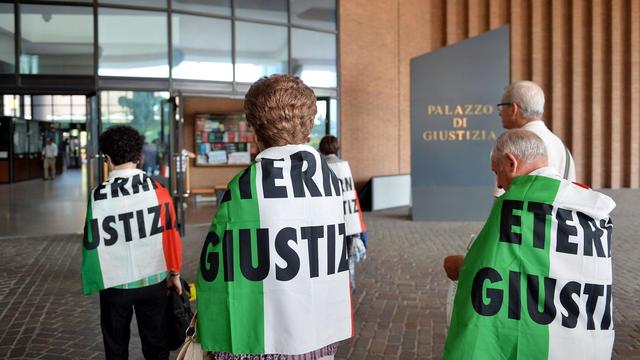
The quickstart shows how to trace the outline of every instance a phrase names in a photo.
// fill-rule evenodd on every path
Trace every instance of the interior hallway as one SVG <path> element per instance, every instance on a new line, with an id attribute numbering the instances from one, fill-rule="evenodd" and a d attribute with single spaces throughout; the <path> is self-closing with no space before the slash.
<path id="1" fill-rule="evenodd" d="M 19 236 L 23 237 L 30 236 L 81 233 L 84 222 L 86 207 L 86 166 L 81 169 L 67 169 L 53 180 L 46 181 L 39 179 L 0 185 L 0 239 Z"/>

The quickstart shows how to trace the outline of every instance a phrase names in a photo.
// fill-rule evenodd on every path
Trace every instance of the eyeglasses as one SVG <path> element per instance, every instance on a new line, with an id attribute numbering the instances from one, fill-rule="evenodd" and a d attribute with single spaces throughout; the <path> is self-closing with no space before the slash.
<path id="1" fill-rule="evenodd" d="M 505 106 L 512 106 L 513 104 L 513 102 L 508 102 L 504 103 L 500 103 L 496 105 L 499 109 Z"/>

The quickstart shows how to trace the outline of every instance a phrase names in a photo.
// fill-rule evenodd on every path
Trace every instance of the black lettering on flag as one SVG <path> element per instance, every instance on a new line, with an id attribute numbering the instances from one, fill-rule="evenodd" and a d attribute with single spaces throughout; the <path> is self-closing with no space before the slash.
<path id="1" fill-rule="evenodd" d="M 107 194 L 101 192 L 106 188 L 106 184 L 104 182 L 96 187 L 93 193 L 93 197 L 94 201 L 98 201 L 107 199 Z"/>
<path id="2" fill-rule="evenodd" d="M 102 222 L 102 227 L 103 231 L 109 235 L 109 238 L 105 238 L 104 241 L 105 246 L 110 246 L 116 243 L 118 239 L 118 231 L 112 226 L 115 224 L 116 220 L 115 216 L 106 216 Z"/>
<path id="3" fill-rule="evenodd" d="M 595 330 L 595 324 L 593 316 L 598 302 L 598 298 L 604 294 L 604 285 L 586 283 L 584 289 L 584 294 L 588 295 L 586 304 L 587 324 L 587 330 Z"/>
<path id="4" fill-rule="evenodd" d="M 200 269 L 203 279 L 208 282 L 211 282 L 215 280 L 217 276 L 219 268 L 219 256 L 217 251 L 209 251 L 209 247 L 215 248 L 221 242 L 218 236 L 214 231 L 210 231 L 207 235 L 201 252 L 200 261 Z"/>
<path id="5" fill-rule="evenodd" d="M 234 281 L 234 266 L 233 231 L 231 230 L 225 230 L 224 232 L 222 246 L 223 259 L 224 275 L 224 281 L 227 282 Z"/>
<path id="6" fill-rule="evenodd" d="M 327 226 L 327 248 L 328 260 L 327 265 L 328 271 L 328 275 L 335 274 L 335 225 L 331 224 Z"/>
<path id="7" fill-rule="evenodd" d="M 332 192 L 331 188 L 333 185 L 333 192 L 337 196 L 341 195 L 340 187 L 340 183 L 338 178 L 335 174 L 330 168 L 325 160 L 321 158 L 321 169 L 323 177 L 323 184 L 324 196 L 332 196 Z"/>
<path id="8" fill-rule="evenodd" d="M 562 208 L 558 208 L 556 214 L 556 218 L 558 222 L 557 229 L 557 240 L 556 251 L 564 253 L 577 255 L 578 245 L 575 243 L 569 242 L 569 236 L 577 236 L 577 228 L 567 223 L 568 220 L 573 220 L 573 215 L 571 211 Z"/>
<path id="9" fill-rule="evenodd" d="M 485 280 L 489 280 L 492 284 L 503 280 L 501 276 L 495 269 L 488 267 L 480 269 L 476 274 L 472 283 L 471 296 L 471 302 L 473 307 L 478 314 L 485 316 L 492 316 L 498 313 L 501 307 L 503 300 L 503 289 L 487 288 L 486 291 L 486 296 L 489 300 L 488 304 L 485 304 L 483 298 L 483 289 Z"/>
<path id="10" fill-rule="evenodd" d="M 312 197 L 320 197 L 322 195 L 312 178 L 316 171 L 316 160 L 314 155 L 307 151 L 300 151 L 290 155 L 291 161 L 291 169 L 290 173 L 294 196 L 299 198 L 306 196 L 304 189 L 304 184 L 306 187 Z M 305 171 L 302 171 L 304 161 L 307 163 L 307 167 Z"/>
<path id="11" fill-rule="evenodd" d="M 91 250 L 95 249 L 99 246 L 100 242 L 99 232 L 98 221 L 97 219 L 92 219 L 88 222 L 85 222 L 85 229 L 83 239 L 83 244 L 86 250 Z M 88 237 L 89 229 L 91 229 L 91 241 L 89 241 Z"/>
<path id="12" fill-rule="evenodd" d="M 138 230 L 139 238 L 142 239 L 146 237 L 146 232 L 144 220 L 144 211 L 142 210 L 138 210 L 136 211 L 136 215 Z"/>
<path id="13" fill-rule="evenodd" d="M 560 292 L 559 298 L 560 302 L 564 308 L 567 312 L 568 316 L 562 315 L 562 326 L 569 328 L 574 328 L 576 327 L 580 310 L 578 305 L 573 298 L 574 294 L 580 297 L 581 289 L 581 284 L 575 281 L 571 281 L 564 285 L 564 286 Z"/>
<path id="14" fill-rule="evenodd" d="M 239 183 L 238 181 L 239 186 L 240 196 L 241 199 L 252 199 L 251 178 L 251 165 L 244 170 L 242 174 L 239 178 Z"/>
<path id="15" fill-rule="evenodd" d="M 528 207 L 527 206 L 528 211 L 533 213 L 534 218 L 533 235 L 533 245 L 535 248 L 544 249 L 546 242 L 546 229 L 547 217 L 552 214 L 553 206 L 544 203 L 534 202 L 529 202 Z"/>
<path id="16" fill-rule="evenodd" d="M 348 202 L 347 200 L 343 200 L 343 211 L 344 215 L 347 215 L 348 213 L 347 208 Z"/>
<path id="17" fill-rule="evenodd" d="M 344 179 L 345 191 L 352 191 L 354 187 L 353 186 L 353 178 L 349 177 L 347 177 Z"/>
<path id="18" fill-rule="evenodd" d="M 522 241 L 521 229 L 518 233 L 513 233 L 513 227 L 521 227 L 521 219 L 520 215 L 516 215 L 512 212 L 515 210 L 522 210 L 523 206 L 523 201 L 511 200 L 504 200 L 502 204 L 500 222 L 500 241 L 503 242 L 521 245 Z"/>
<path id="19" fill-rule="evenodd" d="M 131 183 L 133 193 L 137 195 L 140 191 L 140 187 L 142 187 L 142 190 L 146 192 L 150 190 L 150 188 L 149 184 L 146 179 L 146 177 L 143 173 L 138 175 L 132 177 L 132 185 Z"/>
<path id="20" fill-rule="evenodd" d="M 339 263 L 338 268 L 338 272 L 348 271 L 349 267 L 348 266 L 348 255 L 347 238 L 345 228 L 345 224 L 341 222 L 338 226 L 338 233 L 342 241 L 342 249 Z"/>
<path id="21" fill-rule="evenodd" d="M 286 268 L 282 268 L 278 265 L 276 265 L 276 279 L 282 281 L 287 281 L 293 279 L 298 274 L 300 266 L 300 260 L 295 250 L 289 246 L 289 241 L 297 242 L 296 229 L 289 227 L 287 227 L 280 230 L 276 236 L 275 243 L 275 248 L 277 253 L 287 264 Z"/>
<path id="22" fill-rule="evenodd" d="M 148 208 L 148 214 L 153 214 L 153 218 L 151 226 L 151 228 L 149 236 L 151 236 L 162 233 L 163 232 L 163 228 L 161 222 L 161 215 L 160 217 L 161 209 L 161 205 L 159 205 Z"/>
<path id="23" fill-rule="evenodd" d="M 606 257 L 603 246 L 602 241 L 603 230 L 598 227 L 594 219 L 587 215 L 581 212 L 577 212 L 578 219 L 580 224 L 583 229 L 584 235 L 584 256 L 593 256 L 593 249 L 595 245 L 596 253 L 597 257 Z"/>
<path id="24" fill-rule="evenodd" d="M 554 295 L 556 283 L 556 279 L 545 277 L 544 278 L 543 312 L 539 312 L 539 300 L 540 296 L 539 291 L 539 280 L 537 275 L 527 275 L 527 304 L 528 312 L 532 320 L 541 325 L 546 325 L 552 322 L 556 314 L 556 310 L 554 302 Z"/>
<path id="25" fill-rule="evenodd" d="M 251 236 L 251 229 L 240 229 L 239 232 L 240 269 L 245 278 L 252 281 L 260 281 L 265 279 L 268 275 L 270 266 L 268 229 L 257 229 L 256 237 L 257 261 L 257 266 L 253 267 L 253 256 Z"/>
<path id="26" fill-rule="evenodd" d="M 521 272 L 509 271 L 509 287 L 508 310 L 508 318 L 516 320 L 520 320 L 521 316 Z"/>
<path id="27" fill-rule="evenodd" d="M 285 186 L 275 186 L 275 179 L 283 179 L 283 169 L 274 166 L 274 161 L 284 161 L 284 159 L 272 159 L 264 158 L 261 160 L 262 178 L 263 192 L 265 198 L 287 198 L 287 191 Z"/>
<path id="28" fill-rule="evenodd" d="M 356 213 L 358 212 L 357 203 L 356 199 L 352 199 L 351 201 L 353 206 L 353 212 L 351 213 Z"/>
<path id="29" fill-rule="evenodd" d="M 124 227 L 125 237 L 125 241 L 128 242 L 132 241 L 131 227 L 131 223 L 130 221 L 134 216 L 133 212 L 128 212 L 126 213 L 120 214 L 118 215 L 118 219 L 123 222 Z"/>
<path id="30" fill-rule="evenodd" d="M 610 217 L 606 219 L 601 219 L 600 222 L 600 228 L 605 230 L 607 233 L 607 257 L 611 258 L 611 247 L 612 237 L 613 225 Z"/>
<path id="31" fill-rule="evenodd" d="M 125 186 L 128 182 L 128 178 L 115 178 L 111 184 L 111 194 L 112 198 L 114 198 L 118 197 L 120 192 L 123 196 L 130 195 L 129 191 L 125 188 Z"/>
<path id="32" fill-rule="evenodd" d="M 601 327 L 599 327 L 603 330 L 608 330 L 611 326 L 612 320 L 611 311 L 612 289 L 612 285 L 606 285 L 606 292 L 605 305 L 603 317 L 601 323 Z"/>
<path id="33" fill-rule="evenodd" d="M 171 205 L 169 202 L 165 202 L 167 203 L 164 203 L 165 213 L 165 230 L 169 230 L 173 228 L 172 220 L 171 215 L 171 211 L 170 209 Z"/>
<path id="34" fill-rule="evenodd" d="M 318 239 L 324 237 L 324 226 L 311 226 L 307 227 L 301 227 L 301 238 L 307 240 L 308 244 L 308 248 L 310 271 L 310 277 L 314 278 L 319 276 L 319 272 Z"/>

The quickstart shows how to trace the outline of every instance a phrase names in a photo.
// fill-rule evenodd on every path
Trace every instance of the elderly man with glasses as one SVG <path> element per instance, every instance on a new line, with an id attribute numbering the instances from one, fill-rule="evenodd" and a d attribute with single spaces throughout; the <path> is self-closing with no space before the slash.
<path id="1" fill-rule="evenodd" d="M 550 131 L 542 120 L 542 116 L 544 112 L 545 97 L 542 89 L 535 82 L 529 81 L 517 81 L 507 86 L 503 95 L 502 100 L 498 107 L 504 129 L 517 129 L 519 128 L 531 131 L 540 137 L 543 141 L 547 149 L 549 166 L 555 168 L 564 179 L 571 181 L 576 181 L 575 165 L 571 154 L 560 138 Z"/>

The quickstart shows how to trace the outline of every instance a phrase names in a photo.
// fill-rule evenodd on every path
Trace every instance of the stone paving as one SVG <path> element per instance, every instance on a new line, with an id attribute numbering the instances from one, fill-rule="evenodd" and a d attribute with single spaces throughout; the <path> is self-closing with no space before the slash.
<path id="1" fill-rule="evenodd" d="M 479 232 L 482 223 L 411 222 L 406 208 L 364 215 L 371 236 L 368 259 L 357 268 L 357 288 L 353 295 L 356 336 L 339 347 L 336 359 L 441 359 L 445 335 L 445 301 L 448 284 L 441 267 L 443 256 L 462 252 L 471 234 Z M 56 236 L 0 239 L 0 358 L 49 359 L 84 359 L 104 357 L 99 325 L 98 296 L 83 297 L 80 286 L 80 235 Z M 640 249 L 636 227 L 640 213 L 640 190 L 608 191 L 619 204 L 614 216 L 614 312 L 616 327 L 615 359 L 640 359 Z M 190 226 L 185 241 L 185 272 L 192 281 L 206 226 Z M 130 347 L 131 359 L 142 359 L 136 328 L 134 323 Z"/>

